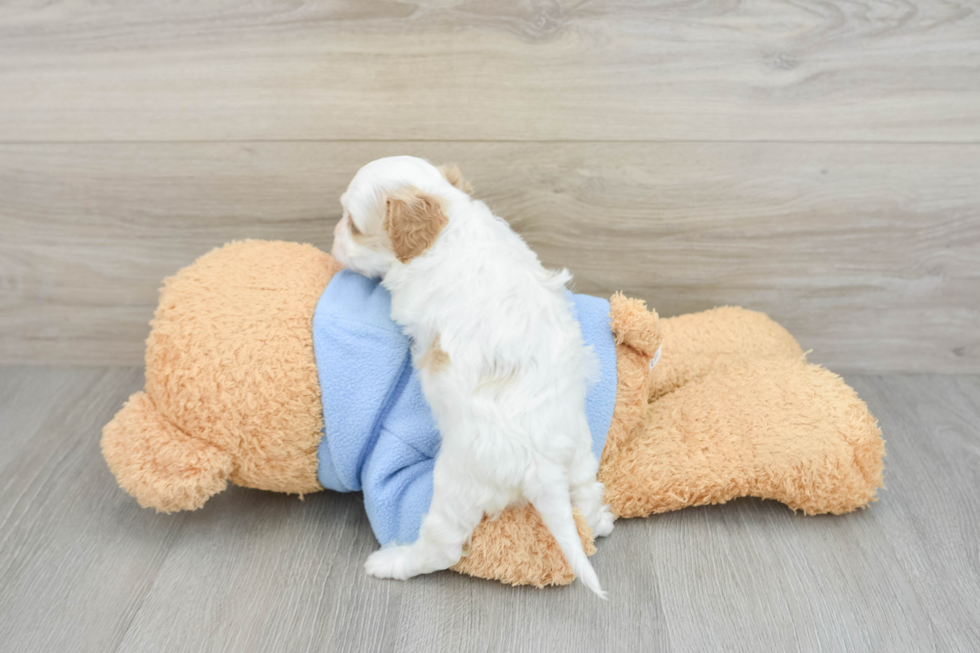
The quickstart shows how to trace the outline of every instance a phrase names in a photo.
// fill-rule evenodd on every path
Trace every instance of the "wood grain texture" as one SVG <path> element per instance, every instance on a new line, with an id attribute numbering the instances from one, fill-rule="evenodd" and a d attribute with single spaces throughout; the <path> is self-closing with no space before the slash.
<path id="1" fill-rule="evenodd" d="M 304 500 L 238 488 L 223 492 L 194 514 L 161 515 L 141 509 L 115 485 L 98 452 L 98 433 L 127 395 L 143 385 L 139 369 L 0 367 L 0 639 L 8 651 L 500 651 L 515 652 L 771 650 L 832 651 L 968 651 L 980 640 L 980 498 L 980 376 L 848 376 L 878 418 L 888 441 L 887 488 L 869 509 L 839 517 L 805 517 L 776 503 L 747 500 L 620 523 L 592 560 L 612 599 L 604 604 L 579 585 L 552 589 L 512 588 L 447 572 L 402 582 L 376 581 L 363 574 L 362 562 L 376 546 L 359 496 L 320 492 Z"/>
<path id="2" fill-rule="evenodd" d="M 0 6 L 0 141 L 367 139 L 378 140 L 598 140 L 980 141 L 980 15 L 973 0 L 859 0 L 848 3 L 782 0 L 580 2 L 560 0 L 509 0 L 487 3 L 465 0 L 282 2 L 228 0 L 194 3 L 152 2 L 8 2 Z"/>
<path id="3" fill-rule="evenodd" d="M 0 373 L 0 599 L 0 640 L 6 650 L 26 651 L 75 650 L 108 651 L 117 648 L 139 608 L 186 517 L 180 514 L 173 520 L 157 520 L 152 513 L 133 511 L 120 498 L 99 453 L 98 436 L 101 426 L 129 394 L 143 384 L 140 369 L 61 369 L 53 373 L 39 368 L 13 368 Z"/>
<path id="4" fill-rule="evenodd" d="M 455 160 L 494 210 L 507 218 L 549 265 L 570 267 L 578 290 L 605 296 L 617 290 L 645 299 L 664 316 L 734 304 L 766 312 L 787 327 L 816 360 L 836 370 L 980 371 L 980 145 L 717 143 L 417 143 L 301 143 L 0 145 L 0 362 L 21 363 L 139 364 L 161 280 L 216 245 L 245 237 L 305 241 L 328 250 L 341 192 L 360 165 L 376 157 L 409 152 L 438 161 Z"/>

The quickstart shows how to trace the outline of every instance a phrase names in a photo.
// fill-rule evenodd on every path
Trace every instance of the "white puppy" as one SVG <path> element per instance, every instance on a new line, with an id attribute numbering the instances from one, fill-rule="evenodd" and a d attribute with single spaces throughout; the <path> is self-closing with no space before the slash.
<path id="1" fill-rule="evenodd" d="M 597 537 L 611 533 L 614 518 L 604 500 L 604 486 L 596 480 L 598 464 L 593 454 L 585 407 L 587 380 L 597 367 L 591 349 L 586 347 L 564 287 L 571 274 L 546 270 L 526 243 L 482 202 L 473 200 L 455 167 L 444 171 L 419 158 L 403 156 L 376 160 L 360 169 L 341 198 L 345 214 L 336 227 L 332 254 L 342 264 L 366 276 L 379 277 L 392 296 L 391 316 L 412 340 L 412 357 L 443 441 L 435 464 L 433 497 L 416 543 L 385 548 L 369 556 L 365 570 L 376 577 L 402 579 L 451 567 L 462 557 L 464 545 L 484 515 L 498 515 L 508 506 L 530 500 L 540 514 L 578 577 L 593 591 L 605 598 L 578 536 L 571 507 L 578 508 Z"/>

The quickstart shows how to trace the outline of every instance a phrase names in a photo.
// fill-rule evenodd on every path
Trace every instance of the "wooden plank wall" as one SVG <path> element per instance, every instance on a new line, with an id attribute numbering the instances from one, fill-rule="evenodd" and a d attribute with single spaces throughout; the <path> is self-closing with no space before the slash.
<path id="1" fill-rule="evenodd" d="M 619 289 L 648 300 L 663 316 L 734 303 L 767 312 L 789 328 L 816 360 L 842 371 L 980 371 L 980 11 L 975 3 L 932 0 L 834 3 L 778 0 L 647 2 L 293 2 L 81 2 L 0 4 L 0 363 L 138 364 L 161 279 L 214 246 L 235 238 L 283 238 L 328 247 L 340 192 L 360 165 L 379 156 L 404 153 L 457 162 L 492 207 L 509 219 L 550 265 L 571 267 L 580 291 L 606 294 Z"/>

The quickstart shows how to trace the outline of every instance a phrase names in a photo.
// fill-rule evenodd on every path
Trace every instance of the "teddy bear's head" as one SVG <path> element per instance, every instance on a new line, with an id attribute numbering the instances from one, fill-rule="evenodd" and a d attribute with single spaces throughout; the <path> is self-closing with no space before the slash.
<path id="1" fill-rule="evenodd" d="M 297 494 L 318 491 L 316 451 L 322 434 L 322 409 L 312 341 L 311 324 L 315 306 L 327 283 L 340 267 L 334 259 L 312 246 L 284 242 L 248 241 L 232 243 L 210 252 L 165 281 L 147 342 L 145 391 L 134 394 L 104 430 L 101 444 L 105 459 L 120 485 L 144 506 L 167 512 L 199 508 L 230 481 L 238 485 Z"/>

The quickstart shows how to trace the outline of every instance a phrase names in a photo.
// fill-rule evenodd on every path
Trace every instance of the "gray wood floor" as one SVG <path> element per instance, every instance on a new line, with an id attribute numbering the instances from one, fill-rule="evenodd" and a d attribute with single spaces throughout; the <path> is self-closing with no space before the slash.
<path id="1" fill-rule="evenodd" d="M 886 489 L 871 509 L 840 517 L 805 517 L 775 503 L 748 500 L 621 523 L 592 560 L 612 598 L 603 604 L 580 586 L 540 590 L 508 587 L 447 572 L 402 583 L 373 580 L 362 573 L 362 562 L 375 545 L 358 495 L 319 493 L 304 500 L 236 488 L 214 498 L 202 511 L 166 516 L 141 509 L 116 486 L 97 448 L 100 429 L 129 394 L 143 386 L 140 368 L 3 367 L 0 378 L 0 649 L 12 651 L 566 651 L 976 651 L 980 628 L 980 376 L 927 375 L 847 376 L 879 419 L 888 443 Z"/>

